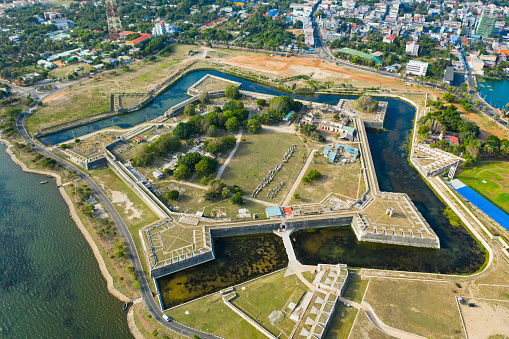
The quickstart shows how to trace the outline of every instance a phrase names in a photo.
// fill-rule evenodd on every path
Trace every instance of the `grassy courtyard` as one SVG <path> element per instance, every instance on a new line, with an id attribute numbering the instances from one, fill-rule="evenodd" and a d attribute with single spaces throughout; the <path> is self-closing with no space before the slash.
<path id="1" fill-rule="evenodd" d="M 352 307 L 346 307 L 343 303 L 338 302 L 326 333 L 325 334 L 325 339 L 342 338 L 347 338 L 350 332 L 357 314 L 358 310 Z M 361 303 L 364 294 L 369 280 L 362 280 L 360 275 L 357 271 L 349 270 L 349 279 L 342 297 L 356 302 Z"/>
<path id="2" fill-rule="evenodd" d="M 311 163 L 307 170 L 316 169 L 323 175 L 317 181 L 310 184 L 300 183 L 295 192 L 302 198 L 298 200 L 292 197 L 290 204 L 317 203 L 321 201 L 330 193 L 335 193 L 343 200 L 357 200 L 365 191 L 365 186 L 364 179 L 361 172 L 361 166 L 359 161 L 347 164 L 331 164 L 327 159 L 319 155 L 316 159 L 316 164 Z"/>
<path id="3" fill-rule="evenodd" d="M 462 171 L 456 175 L 456 178 L 460 180 L 465 184 L 489 200 L 498 207 L 509 214 L 509 162 L 493 162 L 480 162 Z"/>
<path id="4" fill-rule="evenodd" d="M 44 100 L 44 106 L 36 111 L 26 122 L 28 130 L 33 131 L 99 113 L 110 109 L 110 94 L 117 93 L 144 93 L 149 91 L 172 75 L 176 70 L 187 65 L 191 61 L 180 62 L 187 58 L 187 51 L 191 48 L 186 45 L 178 45 L 173 53 L 168 57 L 159 57 L 154 61 L 150 62 L 145 60 L 129 66 L 129 70 L 116 69 L 112 71 L 103 73 L 92 79 L 84 79 L 80 82 Z M 66 70 L 62 68 L 55 71 L 63 74 Z M 65 66 L 72 67 L 72 72 L 78 65 Z M 194 67 L 200 67 L 201 63 L 199 61 Z"/>
<path id="5" fill-rule="evenodd" d="M 365 299 L 374 309 L 378 317 L 389 326 L 430 338 L 465 338 L 455 299 L 456 295 L 453 291 L 458 289 L 454 283 L 445 283 L 421 281 L 398 281 L 387 279 L 371 279 Z"/>
<path id="6" fill-rule="evenodd" d="M 280 327 L 286 333 L 290 334 L 295 323 L 289 319 L 289 315 L 285 312 L 285 319 L 277 327 L 271 325 L 268 316 L 274 310 L 288 311 L 287 307 L 290 302 L 298 303 L 300 299 L 308 288 L 294 275 L 284 278 L 284 270 L 244 284 L 235 288 L 238 296 L 232 303 L 257 319 L 259 323 L 277 336 L 281 333 Z M 178 322 L 226 338 L 265 338 L 262 334 L 227 307 L 222 300 L 218 292 L 210 296 L 194 301 L 171 310 L 168 314 Z M 287 336 L 283 333 L 282 338 Z"/>
<path id="7" fill-rule="evenodd" d="M 254 190 L 261 182 L 268 172 L 273 169 L 281 162 L 284 155 L 292 144 L 298 145 L 290 159 L 276 175 L 271 183 L 262 189 L 256 198 L 258 199 L 277 203 L 283 200 L 296 179 L 303 165 L 302 154 L 307 152 L 304 144 L 295 134 L 275 133 L 269 130 L 265 130 L 260 134 L 247 134 L 243 137 L 247 140 L 242 142 L 223 173 L 222 177 L 226 184 L 231 185 L 238 185 L 243 189 L 244 195 L 250 196 Z M 281 180 L 286 182 L 274 199 L 270 199 L 266 196 L 270 189 L 273 189 Z"/>

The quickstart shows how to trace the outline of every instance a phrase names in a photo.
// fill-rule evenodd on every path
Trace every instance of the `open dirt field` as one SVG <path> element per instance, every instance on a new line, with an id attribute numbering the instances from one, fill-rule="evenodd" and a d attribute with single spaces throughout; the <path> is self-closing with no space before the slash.
<path id="1" fill-rule="evenodd" d="M 271 73 L 283 78 L 299 75 L 310 75 L 313 79 L 325 81 L 331 80 L 338 84 L 341 83 L 349 83 L 355 86 L 368 87 L 383 85 L 387 87 L 400 87 L 408 90 L 408 87 L 396 79 L 381 77 L 374 74 L 366 74 L 337 66 L 330 62 L 323 62 L 318 59 L 293 57 L 289 57 L 258 55 L 239 55 L 222 59 L 222 63 L 229 64 Z"/>
<path id="2" fill-rule="evenodd" d="M 482 339 L 489 338 L 493 335 L 502 335 L 501 338 L 509 335 L 509 302 L 503 302 L 483 300 L 475 300 L 477 307 L 469 307 L 466 305 L 461 305 L 461 310 L 466 324 L 467 332 L 470 338 L 475 338 Z"/>

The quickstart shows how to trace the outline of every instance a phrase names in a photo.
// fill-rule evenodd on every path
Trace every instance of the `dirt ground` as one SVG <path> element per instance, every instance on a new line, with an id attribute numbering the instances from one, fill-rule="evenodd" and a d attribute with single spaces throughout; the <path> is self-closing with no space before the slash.
<path id="1" fill-rule="evenodd" d="M 112 203 L 118 203 L 123 205 L 125 204 L 124 208 L 124 212 L 127 216 L 128 214 L 128 219 L 139 218 L 141 218 L 141 212 L 135 208 L 133 202 L 130 201 L 127 195 L 119 191 L 111 191 L 112 199 Z"/>
<path id="2" fill-rule="evenodd" d="M 476 300 L 477 307 L 470 307 L 466 305 L 461 305 L 461 311 L 464 318 L 468 334 L 470 338 L 476 338 L 481 339 L 488 338 L 493 335 L 509 335 L 509 302 L 502 302 L 482 300 L 483 301 Z"/>
<path id="3" fill-rule="evenodd" d="M 397 84 L 397 79 L 386 78 L 370 74 L 365 74 L 337 66 L 329 62 L 323 62 L 318 59 L 289 57 L 258 55 L 239 55 L 228 58 L 225 58 L 220 61 L 224 63 L 267 72 L 271 73 L 283 78 L 299 75 L 308 75 L 317 80 L 333 80 L 343 82 L 359 81 L 358 85 L 368 87 L 379 85 L 387 85 L 393 87 L 399 87 L 408 89 L 408 86 Z"/>
<path id="4" fill-rule="evenodd" d="M 292 77 L 298 75 L 309 75 L 312 79 L 322 81 L 332 81 L 338 86 L 340 83 L 351 84 L 356 87 L 376 87 L 389 88 L 397 90 L 408 90 L 409 88 L 401 80 L 369 73 L 365 73 L 338 66 L 330 62 L 323 62 L 318 59 L 259 55 L 253 54 L 249 55 L 238 55 L 221 59 L 221 63 L 270 73 L 282 78 Z M 483 115 L 476 113 L 467 113 L 457 104 L 460 111 L 466 114 L 469 119 L 477 123 L 481 129 L 481 139 L 485 140 L 490 135 L 495 135 L 501 138 L 508 138 L 508 133 L 494 122 L 490 121 Z M 439 96 L 442 97 L 440 94 L 427 88 L 419 88 L 412 86 L 412 90 Z"/>

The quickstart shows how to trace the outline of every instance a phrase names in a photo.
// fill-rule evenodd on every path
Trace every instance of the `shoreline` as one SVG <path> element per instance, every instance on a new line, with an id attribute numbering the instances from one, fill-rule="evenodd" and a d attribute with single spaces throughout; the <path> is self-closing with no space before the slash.
<path id="1" fill-rule="evenodd" d="M 123 302 L 127 302 L 132 300 L 126 296 L 115 288 L 113 283 L 113 279 L 106 267 L 104 259 L 101 255 L 97 245 L 77 214 L 74 205 L 62 185 L 61 175 L 48 171 L 36 170 L 28 168 L 25 163 L 18 159 L 15 153 L 9 148 L 13 145 L 7 140 L 0 138 L 0 141 L 4 143 L 6 147 L 6 152 L 14 163 L 20 166 L 23 172 L 45 175 L 55 178 L 57 186 L 62 197 L 66 203 L 69 209 L 71 217 L 85 238 L 91 249 L 98 264 L 102 275 L 106 281 L 108 292 Z"/>

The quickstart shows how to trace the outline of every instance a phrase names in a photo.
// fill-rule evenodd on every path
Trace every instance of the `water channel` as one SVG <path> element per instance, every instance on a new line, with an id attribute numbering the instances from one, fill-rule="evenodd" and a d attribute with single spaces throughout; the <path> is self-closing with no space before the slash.
<path id="1" fill-rule="evenodd" d="M 298 232 L 293 235 L 294 245 L 298 259 L 304 264 L 329 263 L 344 263 L 354 267 L 366 267 L 444 273 L 473 273 L 481 267 L 485 260 L 484 252 L 470 234 L 462 227 L 452 227 L 443 213 L 445 206 L 427 185 L 408 161 L 408 144 L 416 110 L 409 104 L 392 98 L 384 98 L 389 104 L 388 115 L 384 131 L 369 132 L 368 137 L 381 190 L 407 193 L 440 238 L 442 248 L 438 250 L 357 242 L 352 230 L 348 227 L 340 227 Z M 172 106 L 187 98 L 186 92 L 188 87 L 208 73 L 243 83 L 243 90 L 275 95 L 283 94 L 273 88 L 254 83 L 240 78 L 213 71 L 199 71 L 189 75 L 177 83 L 148 106 L 140 111 L 74 129 L 74 136 L 78 137 L 97 130 L 115 125 L 126 128 L 154 118 L 162 114 Z M 238 270 L 242 269 L 242 265 L 237 266 L 238 261 L 228 254 L 234 250 L 227 250 L 216 256 L 216 261 L 185 270 L 177 274 L 159 279 L 161 290 L 169 290 L 169 286 L 183 280 L 187 274 L 197 281 L 205 278 L 195 275 L 204 268 L 209 267 L 204 271 L 218 275 L 207 277 L 207 294 L 231 285 L 231 279 L 220 279 L 221 271 L 213 267 L 227 262 Z M 343 97 L 335 95 L 316 95 L 305 96 L 291 94 L 295 98 L 334 105 Z M 66 131 L 43 138 L 44 144 L 54 144 L 73 138 L 72 131 Z M 221 239 L 225 246 L 244 246 L 243 242 L 235 238 Z M 242 274 L 242 279 L 247 280 L 256 275 Z M 259 248 L 266 246 L 263 238 L 259 238 Z M 185 289 L 192 290 L 188 279 Z M 168 306 L 174 304 L 168 300 Z M 266 260 L 273 260 L 268 255 Z M 274 265 L 273 270 L 277 269 L 278 265 Z"/>
<path id="2" fill-rule="evenodd" d="M 5 146 L 0 145 L 0 321 L 0 337 L 11 338 L 131 338 L 127 323 L 126 312 L 122 311 L 122 303 L 109 293 L 91 249 L 69 214 L 69 210 L 58 190 L 54 180 L 41 175 L 24 173 L 18 165 L 11 161 L 5 150 Z M 45 186 L 38 183 L 43 180 L 50 180 Z"/>

